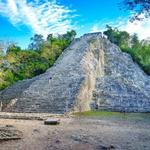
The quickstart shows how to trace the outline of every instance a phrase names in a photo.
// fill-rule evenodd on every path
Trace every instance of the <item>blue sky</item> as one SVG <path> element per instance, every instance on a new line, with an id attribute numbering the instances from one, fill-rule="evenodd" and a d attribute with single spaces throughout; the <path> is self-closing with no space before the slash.
<path id="1" fill-rule="evenodd" d="M 46 38 L 48 33 L 60 34 L 64 33 L 69 30 L 74 29 L 76 30 L 79 36 L 85 33 L 91 32 L 95 32 L 104 30 L 105 25 L 108 24 L 117 27 L 122 30 L 125 30 L 132 34 L 135 32 L 138 33 L 141 39 L 149 37 L 150 33 L 149 28 L 150 24 L 150 20 L 146 19 L 142 22 L 136 22 L 132 23 L 128 21 L 131 12 L 125 12 L 119 9 L 117 4 L 123 0 L 0 0 L 0 40 L 5 40 L 17 42 L 20 47 L 26 48 L 29 43 L 31 37 L 36 33 L 41 34 Z"/>

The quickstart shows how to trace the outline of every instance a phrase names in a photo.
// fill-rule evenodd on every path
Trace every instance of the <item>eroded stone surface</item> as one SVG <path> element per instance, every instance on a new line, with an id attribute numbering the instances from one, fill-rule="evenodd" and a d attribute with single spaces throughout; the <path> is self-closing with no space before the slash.
<path id="1" fill-rule="evenodd" d="M 80 38 L 75 40 L 64 52 L 52 68 L 48 69 L 46 73 L 29 80 L 24 80 L 1 92 L 0 96 L 0 100 L 2 100 L 4 104 L 7 103 L 3 108 L 3 111 L 20 112 L 42 112 L 59 113 L 63 113 L 67 111 L 81 111 L 90 109 L 90 105 L 92 98 L 92 92 L 95 86 L 95 81 L 96 77 L 102 73 L 101 64 L 101 59 L 103 54 L 101 50 L 101 34 L 100 33 L 96 34 L 92 34 L 86 35 Z M 98 41 L 94 44 L 91 44 L 95 41 Z"/>
<path id="2" fill-rule="evenodd" d="M 0 141 L 15 140 L 21 139 L 23 136 L 22 132 L 16 129 L 12 126 L 9 126 L 9 125 L 5 127 L 0 127 Z"/>
<path id="3" fill-rule="evenodd" d="M 132 59 L 128 54 L 121 52 L 119 48 L 113 44 L 109 42 L 106 38 L 102 37 L 101 33 L 96 33 L 92 34 L 87 34 L 76 40 L 69 46 L 59 58 L 53 67 L 47 70 L 47 72 L 41 75 L 31 79 L 22 81 L 5 90 L 0 93 L 0 101 L 1 99 L 3 104 L 2 111 L 19 112 L 35 112 L 64 113 L 70 111 L 83 111 L 88 110 L 92 108 L 97 109 L 106 109 L 116 111 L 141 112 L 150 112 L 150 77 L 146 75 Z"/>
<path id="4" fill-rule="evenodd" d="M 104 44 L 105 62 L 104 67 L 105 71 L 105 75 L 102 77 L 98 77 L 96 81 L 96 88 L 94 92 L 93 93 L 93 99 L 96 103 L 97 108 L 100 109 L 104 109 L 116 111 L 135 112 L 150 112 L 150 77 L 146 75 L 136 63 L 134 63 L 130 55 L 127 54 L 120 51 L 118 47 L 105 40 Z"/>

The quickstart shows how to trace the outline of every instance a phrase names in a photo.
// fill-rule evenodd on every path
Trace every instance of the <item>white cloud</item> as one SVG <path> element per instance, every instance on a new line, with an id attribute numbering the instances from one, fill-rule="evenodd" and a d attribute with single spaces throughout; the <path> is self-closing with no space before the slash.
<path id="1" fill-rule="evenodd" d="M 91 30 L 91 32 L 98 32 L 102 30 L 103 29 L 100 29 L 98 25 L 94 25 Z"/>
<path id="2" fill-rule="evenodd" d="M 8 7 L 10 10 L 14 15 L 18 15 L 18 12 L 17 7 L 14 1 L 15 0 L 8 0 Z"/>
<path id="3" fill-rule="evenodd" d="M 144 39 L 150 37 L 150 18 L 146 18 L 142 21 L 134 21 L 133 23 L 126 19 L 118 18 L 120 19 L 118 19 L 115 21 L 113 22 L 112 20 L 111 22 L 107 21 L 102 23 L 102 22 L 97 23 L 94 25 L 93 26 L 91 30 L 93 32 L 104 31 L 105 29 L 105 27 L 107 24 L 113 27 L 117 27 L 119 30 L 123 30 L 129 32 L 131 34 L 137 33 L 140 39 Z"/>
<path id="4" fill-rule="evenodd" d="M 2 0 L 0 0 L 0 15 L 1 15 L 8 18 L 11 23 L 16 26 L 23 25 L 25 25 L 32 29 L 33 33 L 36 33 L 44 35 L 45 37 L 50 33 L 55 33 L 53 34 L 60 33 L 58 34 L 64 33 L 68 30 L 70 30 L 74 27 L 72 23 L 73 11 L 72 12 L 69 8 L 62 5 L 57 4 L 57 2 L 53 0 L 54 1 L 50 1 L 46 0 L 43 2 L 38 1 L 40 0 L 34 0 L 31 2 L 27 2 L 27 0 L 6 0 L 6 2 L 5 2 Z"/>
<path id="5" fill-rule="evenodd" d="M 128 21 L 127 22 L 126 24 L 121 26 L 120 29 L 124 30 L 132 34 L 135 33 L 137 33 L 140 39 L 144 39 L 150 37 L 150 19 L 145 19 L 142 21 L 136 21 L 133 23 L 132 23 Z"/>

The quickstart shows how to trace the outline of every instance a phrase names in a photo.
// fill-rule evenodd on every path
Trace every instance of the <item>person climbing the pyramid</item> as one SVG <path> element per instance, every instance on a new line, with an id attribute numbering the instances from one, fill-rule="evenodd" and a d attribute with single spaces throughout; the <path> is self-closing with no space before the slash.
<path id="1" fill-rule="evenodd" d="M 51 83 L 52 77 L 51 75 L 49 78 L 49 85 Z"/>

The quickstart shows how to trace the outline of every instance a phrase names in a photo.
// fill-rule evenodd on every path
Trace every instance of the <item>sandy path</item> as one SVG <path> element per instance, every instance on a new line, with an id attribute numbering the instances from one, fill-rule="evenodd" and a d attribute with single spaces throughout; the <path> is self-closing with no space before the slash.
<path id="1" fill-rule="evenodd" d="M 130 121 L 121 120 L 91 119 L 83 119 L 63 118 L 61 124 L 57 126 L 47 126 L 43 124 L 43 121 L 27 120 L 0 119 L 0 125 L 3 126 L 8 125 L 12 125 L 18 129 L 23 132 L 23 139 L 15 141 L 8 141 L 0 142 L 0 150 L 109 150 L 113 149 L 120 150 L 150 150 L 150 123 L 148 122 L 144 123 L 139 121 L 128 122 Z"/>

